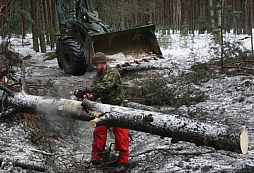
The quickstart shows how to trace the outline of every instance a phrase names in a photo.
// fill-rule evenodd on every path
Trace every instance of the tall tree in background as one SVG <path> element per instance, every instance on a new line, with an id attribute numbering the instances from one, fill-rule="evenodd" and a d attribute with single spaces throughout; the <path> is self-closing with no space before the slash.
<path id="1" fill-rule="evenodd" d="M 251 40 L 253 40 L 252 23 L 254 23 L 252 21 L 253 17 L 253 13 L 252 6 L 253 6 L 251 0 L 248 1 L 249 5 L 249 24 L 250 32 Z M 253 41 L 251 41 L 251 54 L 253 57 Z"/>
<path id="2" fill-rule="evenodd" d="M 38 3 L 34 2 L 36 1 L 31 0 L 30 3 L 31 1 L 31 7 L 30 9 L 31 17 L 33 21 L 32 29 L 33 41 L 33 50 L 37 52 L 39 52 L 39 40 L 38 42 L 39 37 L 39 33 L 38 26 L 36 22 L 38 21 L 38 13 L 37 15 L 38 10 L 39 6 L 38 8 Z"/>
<path id="3" fill-rule="evenodd" d="M 52 16 L 52 23 L 56 32 L 58 31 L 59 27 L 57 26 L 59 26 L 57 17 L 56 2 L 55 0 L 51 0 L 51 5 L 52 3 L 51 7 L 52 11 L 51 10 Z"/>
<path id="4" fill-rule="evenodd" d="M 21 30 L 20 25 L 21 27 L 22 22 L 25 22 L 27 16 L 26 15 L 26 10 L 25 12 L 22 8 L 22 2 L 24 1 L 19 1 L 11 0 L 3 6 L 1 6 L 1 11 L 0 16 L 1 22 L 0 30 L 1 36 L 2 38 L 6 38 L 7 36 L 11 37 L 12 34 L 21 34 Z"/>
<path id="5" fill-rule="evenodd" d="M 175 13 L 175 17 L 176 25 L 174 26 L 177 26 L 173 29 L 179 30 L 180 27 L 181 29 L 181 22 L 183 14 L 182 15 L 182 11 L 181 8 L 182 10 L 181 1 L 179 0 L 175 0 L 175 5 L 174 3 L 175 8 L 174 13 Z"/>
<path id="6" fill-rule="evenodd" d="M 38 25 L 39 32 L 39 36 L 41 51 L 42 53 L 46 53 L 46 49 L 45 36 L 45 22 L 44 17 L 45 11 L 43 9 L 43 2 L 41 2 L 45 0 L 38 0 L 38 16 L 37 20 L 38 18 L 36 25 Z"/>
<path id="7" fill-rule="evenodd" d="M 215 17 L 214 13 L 215 14 L 214 10 L 210 8 L 210 15 L 211 19 L 210 17 L 211 21 L 211 30 L 214 30 L 215 28 L 215 19 L 214 15 Z M 215 6 L 213 4 L 213 0 L 209 0 L 209 5 L 210 7 Z"/>
<path id="8" fill-rule="evenodd" d="M 104 3 L 103 4 L 101 0 L 94 0 L 94 6 L 96 10 L 99 10 L 99 17 L 107 24 L 113 24 L 119 26 L 119 24 L 122 29 L 126 28 L 130 28 L 134 25 L 138 24 L 142 24 L 143 25 L 148 23 L 152 18 L 154 23 L 160 23 L 164 20 L 163 17 L 163 13 L 160 13 L 160 10 L 155 10 L 157 5 L 163 0 L 112 0 L 107 2 L 109 3 Z"/>

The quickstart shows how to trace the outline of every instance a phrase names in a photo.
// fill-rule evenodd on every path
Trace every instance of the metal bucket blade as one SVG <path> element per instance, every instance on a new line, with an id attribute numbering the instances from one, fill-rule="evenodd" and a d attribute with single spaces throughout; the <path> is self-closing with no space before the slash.
<path id="1" fill-rule="evenodd" d="M 162 55 L 159 45 L 154 33 L 155 27 L 154 25 L 146 25 L 148 26 L 144 26 L 136 28 L 135 28 L 113 32 L 97 35 L 92 36 L 94 52 L 103 52 L 106 54 L 115 54 L 121 52 L 125 54 L 132 53 L 146 53 L 151 54 Z"/>

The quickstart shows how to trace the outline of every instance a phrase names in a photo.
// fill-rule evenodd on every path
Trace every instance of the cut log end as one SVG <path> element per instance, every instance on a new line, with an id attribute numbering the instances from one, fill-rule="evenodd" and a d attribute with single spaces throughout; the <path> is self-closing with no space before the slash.
<path id="1" fill-rule="evenodd" d="M 89 125 L 94 128 L 97 126 L 97 121 L 98 123 L 99 118 L 96 118 L 94 119 L 90 121 L 89 120 Z"/>
<path id="2" fill-rule="evenodd" d="M 247 131 L 243 130 L 241 134 L 240 135 L 240 144 L 241 152 L 244 154 L 246 154 L 248 150 L 249 142 Z"/>
<path id="3" fill-rule="evenodd" d="M 94 121 L 90 121 L 89 124 L 91 127 L 95 128 L 96 126 L 96 122 Z"/>

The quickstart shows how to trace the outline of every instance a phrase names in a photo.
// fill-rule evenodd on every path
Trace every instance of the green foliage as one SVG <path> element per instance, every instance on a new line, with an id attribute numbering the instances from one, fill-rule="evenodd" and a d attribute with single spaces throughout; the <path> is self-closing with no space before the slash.
<path id="1" fill-rule="evenodd" d="M 230 5 L 227 6 L 222 4 L 222 0 L 217 0 L 218 4 L 219 5 L 213 6 L 208 6 L 208 10 L 211 10 L 215 12 L 222 10 L 232 10 L 232 6 Z"/>
<path id="2" fill-rule="evenodd" d="M 251 56 L 251 51 L 246 48 L 242 45 L 242 42 L 238 41 L 232 41 L 234 42 L 227 41 L 225 42 L 224 43 L 224 54 L 226 58 L 226 61 L 232 59 L 233 61 L 238 60 L 244 60 L 251 59 L 250 54 Z"/>
<path id="3" fill-rule="evenodd" d="M 172 44 L 172 39 L 170 35 L 163 35 L 165 36 L 161 35 L 157 37 L 158 42 L 161 48 L 166 49 L 168 49 Z"/>
<path id="4" fill-rule="evenodd" d="M 207 30 L 208 30 L 208 26 L 206 25 L 208 25 L 206 21 L 206 17 L 204 16 L 200 16 L 202 17 L 198 17 L 200 18 L 194 22 L 199 26 L 199 33 L 203 33 L 202 34 Z"/>
<path id="5" fill-rule="evenodd" d="M 107 3 L 103 3 L 103 11 L 102 11 L 98 13 L 102 16 L 99 18 L 101 18 L 109 24 L 113 23 L 118 24 L 127 19 L 125 19 L 126 16 L 130 16 L 134 14 L 140 13 L 141 14 L 146 14 L 151 15 L 156 9 L 156 1 L 139 0 L 127 1 L 121 0 L 117 0 L 119 1 L 107 1 Z M 159 1 L 163 1 L 161 0 L 156 0 Z"/>
<path id="6" fill-rule="evenodd" d="M 5 47 L 4 48 L 2 44 L 0 47 L 0 73 L 3 72 L 7 72 L 8 80 L 11 78 L 15 77 L 15 73 L 16 69 L 15 67 L 18 65 L 20 65 L 21 59 L 19 58 L 19 54 L 16 52 L 8 50 L 9 49 Z M 8 81 L 7 82 L 8 84 Z"/>
<path id="7" fill-rule="evenodd" d="M 226 19 L 238 19 L 240 18 L 240 14 L 243 12 L 239 11 L 235 11 L 231 12 L 232 8 L 232 6 L 227 6 L 222 4 L 222 0 L 218 0 L 218 5 L 214 6 L 208 6 L 208 9 L 215 12 L 215 15 L 214 16 L 210 16 L 210 20 L 211 19 L 219 20 L 217 19 L 222 16 L 218 15 L 216 15 L 216 12 L 221 12 L 224 14 L 220 14 Z M 221 26 L 218 22 L 217 26 L 213 26 L 216 27 L 211 29 L 216 29 L 218 32 L 218 29 L 222 29 L 228 31 L 231 29 L 231 26 L 227 25 L 224 23 L 223 22 Z M 216 34 L 218 33 L 213 33 Z"/>
<path id="8" fill-rule="evenodd" d="M 47 56 L 43 61 L 52 60 L 57 58 L 56 52 L 54 51 L 55 52 L 50 52 L 46 53 L 46 57 Z"/>
<path id="9" fill-rule="evenodd" d="M 221 23 L 217 22 L 217 26 L 213 26 L 216 28 L 212 28 L 212 33 L 214 37 L 214 42 L 215 46 L 217 43 L 220 47 L 219 49 L 218 46 L 215 50 L 217 49 L 217 55 L 220 56 L 222 66 L 224 65 L 223 62 L 225 57 L 229 56 L 231 56 L 226 53 L 230 53 L 231 54 L 232 47 L 230 42 L 225 42 L 225 37 L 226 37 L 224 33 L 228 32 L 229 33 L 231 28 L 232 27 L 222 21 L 222 17 L 226 19 L 236 19 L 236 20 L 240 18 L 241 11 L 237 11 L 231 12 L 232 8 L 231 6 L 227 6 L 222 4 L 223 0 L 217 0 L 218 5 L 216 6 L 209 6 L 208 9 L 213 11 L 216 12 L 218 11 L 218 14 L 222 13 L 220 16 L 219 14 L 217 18 L 215 12 L 215 16 L 211 16 L 216 20 L 221 21 Z"/>
<path id="10" fill-rule="evenodd" d="M 239 19 L 242 13 L 242 11 L 235 11 L 230 13 L 229 12 L 228 16 L 231 16 Z"/>
<path id="11" fill-rule="evenodd" d="M 208 82 L 210 79 L 215 78 L 215 71 L 211 69 L 209 65 L 205 63 L 196 63 L 195 65 L 191 66 L 191 69 L 192 71 L 188 73 L 182 73 L 180 77 L 182 78 L 182 80 L 188 81 L 195 84 L 196 85 L 200 85 L 201 83 Z"/>
<path id="12" fill-rule="evenodd" d="M 25 30 L 32 27 L 31 26 L 32 21 L 30 16 L 28 12 L 22 9 L 20 3 L 22 2 L 17 1 L 13 1 L 13 4 L 10 15 L 8 18 L 6 29 L 2 32 L 1 33 L 2 38 L 4 38 L 13 34 L 21 34 L 21 23 L 23 23 L 25 28 L 24 32 Z"/>
<path id="13" fill-rule="evenodd" d="M 167 49 L 171 46 L 172 42 L 172 40 L 171 35 L 167 33 L 167 28 L 162 26 L 160 26 L 156 28 L 156 32 L 160 34 L 158 36 L 157 34 L 157 39 L 159 44 L 163 49 Z"/>
<path id="14" fill-rule="evenodd" d="M 30 55 L 28 55 L 24 57 L 23 60 L 28 60 L 32 58 L 32 56 Z"/>
<path id="15" fill-rule="evenodd" d="M 232 42 L 232 38 L 228 38 L 230 39 L 223 42 L 223 49 L 225 60 L 224 60 L 226 64 L 229 63 L 236 61 L 245 60 L 250 60 L 252 59 L 251 55 L 251 51 L 247 49 L 247 48 L 243 46 L 242 42 L 238 40 L 233 40 Z M 210 48 L 213 50 L 211 53 L 214 57 L 215 55 L 215 59 L 219 59 L 221 55 L 221 48 L 217 46 L 214 46 Z M 216 65 L 221 65 L 221 62 L 219 61 L 217 61 Z"/>
<path id="16" fill-rule="evenodd" d="M 156 78 L 152 80 L 141 81 L 141 83 L 138 79 L 135 83 L 136 87 L 128 88 L 126 87 L 123 89 L 125 96 L 131 100 L 137 101 L 142 103 L 143 104 L 151 106 L 169 106 L 177 108 L 183 105 L 189 106 L 203 101 L 206 97 L 204 93 L 205 92 L 197 91 L 193 90 L 190 85 L 187 85 L 187 87 L 182 87 L 187 84 L 184 82 L 192 82 L 190 79 L 187 81 L 182 76 L 177 79 L 179 81 L 173 80 L 171 81 L 166 78 L 162 77 Z M 173 88 L 171 85 L 175 85 Z M 142 86 L 141 88 L 137 86 Z M 175 84 L 177 82 L 177 86 Z"/>
<path id="17" fill-rule="evenodd" d="M 186 20 L 182 26 L 181 35 L 181 36 L 185 36 L 184 37 L 188 36 L 189 26 L 187 23 L 187 22 Z"/>
<path id="18" fill-rule="evenodd" d="M 221 61 L 221 47 L 216 46 L 212 47 L 211 48 L 211 55 L 214 56 L 213 64 L 218 67 L 222 67 L 220 73 L 222 73 L 233 76 L 238 75 L 238 73 L 245 73 L 254 75 L 253 74 L 253 57 L 251 51 L 243 46 L 242 42 L 239 40 L 233 40 L 232 42 L 232 38 L 229 38 L 229 40 L 224 41 L 223 48 L 223 56 L 224 54 L 223 61 L 223 66 L 222 66 Z"/>
<path id="19" fill-rule="evenodd" d="M 52 23 L 48 23 L 48 24 L 45 31 L 47 43 L 47 45 L 50 45 L 52 51 L 53 47 L 54 49 L 54 44 L 55 44 L 57 39 L 56 34 L 57 34 Z"/>
<path id="20" fill-rule="evenodd" d="M 10 70 L 15 66 L 21 62 L 21 60 L 18 53 L 14 51 L 10 50 L 9 49 L 8 44 L 6 45 L 2 44 L 1 46 L 0 44 L 0 54 L 4 55 L 3 56 L 0 60 L 0 62 L 3 61 L 4 66 L 1 67 L 2 64 L 0 64 L 0 68 L 8 68 Z"/>

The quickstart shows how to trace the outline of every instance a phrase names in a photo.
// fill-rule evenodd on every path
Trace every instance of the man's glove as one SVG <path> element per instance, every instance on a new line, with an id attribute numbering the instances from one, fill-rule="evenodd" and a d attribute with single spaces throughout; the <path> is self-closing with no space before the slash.
<path id="1" fill-rule="evenodd" d="M 90 93 L 89 88 L 86 87 L 82 89 L 75 89 L 74 94 L 77 98 L 83 98 L 83 95 L 87 93 Z"/>
<path id="2" fill-rule="evenodd" d="M 89 89 L 90 88 L 86 87 L 82 89 L 83 93 L 83 94 L 90 93 Z"/>
<path id="3" fill-rule="evenodd" d="M 78 98 L 83 98 L 83 91 L 79 89 L 75 89 L 74 91 L 74 95 Z"/>

